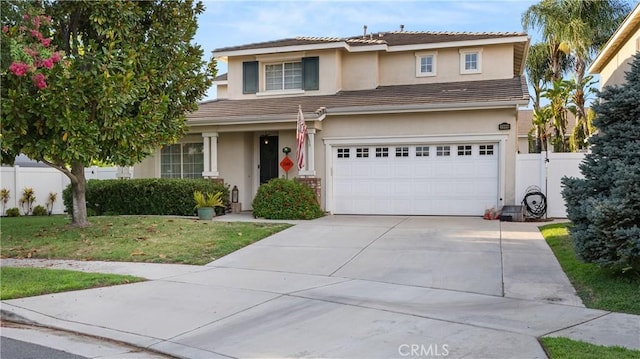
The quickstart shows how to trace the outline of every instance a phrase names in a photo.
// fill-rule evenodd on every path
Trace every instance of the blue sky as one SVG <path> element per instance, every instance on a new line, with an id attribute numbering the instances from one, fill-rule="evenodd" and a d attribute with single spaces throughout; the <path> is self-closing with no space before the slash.
<path id="1" fill-rule="evenodd" d="M 539 1 L 517 0 L 486 1 L 480 0 L 452 1 L 441 0 L 399 1 L 353 0 L 349 1 L 315 0 L 267 1 L 203 0 L 207 11 L 199 17 L 199 28 L 194 41 L 203 47 L 207 59 L 211 59 L 211 51 L 218 48 L 281 39 L 298 36 L 351 36 L 362 34 L 364 25 L 368 26 L 368 32 L 379 32 L 399 30 L 400 24 L 404 25 L 406 31 L 467 31 L 474 32 L 493 31 L 504 32 L 523 31 L 521 24 L 521 15 L 531 5 Z M 226 65 L 221 62 L 218 66 L 219 74 L 227 72 Z M 215 91 L 210 90 L 205 100 L 215 98 Z M 535 41 L 535 34 L 531 34 Z"/>

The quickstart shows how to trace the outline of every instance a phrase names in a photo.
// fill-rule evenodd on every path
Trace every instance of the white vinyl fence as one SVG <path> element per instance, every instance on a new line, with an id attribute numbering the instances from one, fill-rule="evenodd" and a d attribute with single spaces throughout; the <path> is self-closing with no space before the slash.
<path id="1" fill-rule="evenodd" d="M 62 192 L 70 182 L 67 176 L 61 172 L 53 168 L 47 167 L 22 167 L 18 166 L 8 167 L 0 167 L 0 188 L 7 189 L 10 191 L 10 198 L 4 209 L 16 207 L 20 208 L 19 201 L 24 188 L 33 188 L 36 199 L 32 206 L 41 205 L 46 208 L 46 203 L 50 192 L 57 193 L 57 199 L 54 203 L 52 213 L 57 214 L 64 213 L 64 208 L 62 196 Z M 87 180 L 94 179 L 115 179 L 121 174 L 118 167 L 94 167 L 85 168 L 85 175 Z"/>
<path id="2" fill-rule="evenodd" d="M 558 218 L 566 218 L 566 209 L 564 200 L 561 195 L 562 187 L 561 180 L 564 176 L 582 178 L 579 168 L 579 164 L 584 159 L 585 153 L 544 153 L 537 154 L 517 154 L 516 161 L 516 202 L 518 203 L 522 201 L 529 186 L 538 186 L 547 198 L 547 217 Z"/>

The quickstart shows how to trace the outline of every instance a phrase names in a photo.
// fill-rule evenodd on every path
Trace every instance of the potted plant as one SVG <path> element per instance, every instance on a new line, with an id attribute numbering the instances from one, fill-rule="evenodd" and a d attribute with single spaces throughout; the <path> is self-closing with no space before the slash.
<path id="1" fill-rule="evenodd" d="M 199 220 L 210 220 L 214 217 L 215 213 L 215 207 L 219 207 L 224 206 L 222 199 L 222 192 L 217 192 L 214 194 L 208 193 L 204 193 L 200 191 L 194 191 L 194 199 L 196 203 L 195 209 L 197 209 Z"/>

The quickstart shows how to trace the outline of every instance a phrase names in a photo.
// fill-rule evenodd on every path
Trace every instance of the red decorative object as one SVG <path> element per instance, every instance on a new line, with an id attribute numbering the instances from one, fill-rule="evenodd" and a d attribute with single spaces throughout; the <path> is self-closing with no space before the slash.
<path id="1" fill-rule="evenodd" d="M 284 156 L 286 157 L 280 162 L 280 166 L 287 174 L 290 170 L 294 165 L 293 161 L 290 160 L 288 156 Z"/>

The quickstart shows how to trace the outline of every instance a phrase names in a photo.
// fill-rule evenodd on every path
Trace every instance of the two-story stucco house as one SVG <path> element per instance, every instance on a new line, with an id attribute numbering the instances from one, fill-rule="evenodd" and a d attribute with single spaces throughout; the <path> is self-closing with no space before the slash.
<path id="1" fill-rule="evenodd" d="M 619 85 L 625 82 L 625 72 L 629 71 L 633 57 L 640 49 L 640 4 L 639 2 L 608 41 L 598 55 L 588 70 L 591 74 L 600 74 L 600 87 L 611 85 Z"/>
<path id="2" fill-rule="evenodd" d="M 189 134 L 177 144 L 165 147 L 136 167 L 136 177 L 201 177 L 217 179 L 239 188 L 243 209 L 248 209 L 260 184 L 274 177 L 302 178 L 320 188 L 319 201 L 325 210 L 335 214 L 482 215 L 485 209 L 515 203 L 515 155 L 517 151 L 517 108 L 528 104 L 529 96 L 523 73 L 530 39 L 523 33 L 462 33 L 390 31 L 345 38 L 300 37 L 217 49 L 213 52 L 217 60 L 228 62 L 228 73 L 216 78 L 218 99 L 201 104 L 198 111 L 188 116 Z M 296 159 L 296 121 L 299 105 L 303 111 L 308 131 L 304 169 L 287 173 L 279 167 L 284 147 L 291 148 L 290 158 Z"/>

